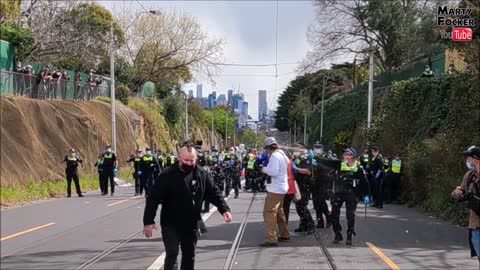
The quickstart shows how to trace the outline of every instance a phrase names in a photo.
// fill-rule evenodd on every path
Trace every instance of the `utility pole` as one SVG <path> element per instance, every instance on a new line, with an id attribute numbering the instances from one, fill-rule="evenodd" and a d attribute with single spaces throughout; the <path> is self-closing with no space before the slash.
<path id="1" fill-rule="evenodd" d="M 306 144 L 306 129 L 307 119 L 306 110 L 304 110 L 304 135 L 303 142 L 305 146 Z"/>
<path id="2" fill-rule="evenodd" d="M 373 101 L 373 88 L 374 58 L 373 59 L 374 55 L 373 56 L 374 50 L 372 45 L 372 41 L 370 41 L 369 52 L 369 73 L 368 94 L 368 105 L 367 128 L 370 129 L 371 127 L 372 121 Z"/>
<path id="3" fill-rule="evenodd" d="M 114 39 L 113 22 L 110 26 L 110 33 L 111 37 L 110 42 L 110 87 L 111 109 L 111 147 L 113 152 L 116 152 L 116 123 L 115 100 L 115 81 L 114 68 L 115 62 L 114 43 Z"/>
<path id="4" fill-rule="evenodd" d="M 323 143 L 323 129 L 324 111 L 324 105 L 325 91 L 326 85 L 328 78 L 328 74 L 326 77 L 324 74 L 323 81 L 322 89 L 321 106 L 321 115 L 320 132 L 320 143 Z"/>
<path id="5" fill-rule="evenodd" d="M 185 141 L 188 142 L 189 138 L 189 133 L 188 128 L 189 130 L 188 121 L 188 97 L 186 93 L 185 94 Z"/>

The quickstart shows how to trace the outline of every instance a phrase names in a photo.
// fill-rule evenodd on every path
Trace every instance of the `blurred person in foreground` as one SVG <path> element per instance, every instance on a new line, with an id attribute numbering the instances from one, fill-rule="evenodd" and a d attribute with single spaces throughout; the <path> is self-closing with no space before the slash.
<path id="1" fill-rule="evenodd" d="M 468 201 L 469 215 L 469 222 L 468 226 L 469 230 L 469 240 L 471 255 L 473 257 L 477 257 L 479 261 L 479 270 L 480 268 L 480 175 L 480 147 L 472 146 L 463 153 L 466 159 L 466 164 L 468 171 L 464 176 L 460 185 L 452 192 L 452 196 L 460 201 Z"/>
<path id="2" fill-rule="evenodd" d="M 195 249 L 197 241 L 197 232 L 199 229 L 199 220 L 203 202 L 206 198 L 211 203 L 216 206 L 226 222 L 232 222 L 232 217 L 229 207 L 225 201 L 220 191 L 215 184 L 210 174 L 204 169 L 196 164 L 197 160 L 197 156 L 195 148 L 190 145 L 184 145 L 180 150 L 178 157 L 179 162 L 173 165 L 161 173 L 157 181 L 149 192 L 149 196 L 147 197 L 143 220 L 144 224 L 144 233 L 147 238 L 152 237 L 153 230 L 158 228 L 155 224 L 155 217 L 159 204 L 162 204 L 160 221 L 161 225 L 162 237 L 164 243 L 166 255 L 164 265 L 164 270 L 177 269 L 177 258 L 180 246 L 182 252 L 181 269 L 194 269 L 195 255 Z"/>

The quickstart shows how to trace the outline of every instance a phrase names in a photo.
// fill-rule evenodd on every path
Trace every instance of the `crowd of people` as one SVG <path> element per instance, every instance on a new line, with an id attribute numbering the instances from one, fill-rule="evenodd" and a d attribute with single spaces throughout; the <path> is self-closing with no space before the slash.
<path id="1" fill-rule="evenodd" d="M 347 218 L 346 245 L 352 245 L 352 240 L 355 235 L 355 218 L 358 202 L 362 201 L 366 206 L 382 208 L 384 203 L 388 204 L 398 200 L 403 166 L 398 154 L 384 158 L 377 147 L 370 147 L 361 154 L 351 147 L 344 149 L 340 157 L 331 151 L 326 151 L 323 145 L 317 142 L 310 149 L 300 142 L 291 147 L 281 146 L 272 136 L 265 140 L 263 149 L 252 148 L 241 151 L 236 147 L 229 147 L 220 152 L 215 146 L 206 152 L 202 150 L 201 141 L 195 145 L 186 143 L 178 151 L 178 155 L 162 153 L 147 147 L 144 154 L 140 148 L 125 161 L 133 163 L 133 177 L 135 181 L 135 195 L 141 196 L 145 193 L 144 235 L 150 238 L 157 227 L 154 221 L 158 205 L 162 203 L 161 218 L 162 234 L 166 249 L 165 269 L 175 269 L 180 246 L 182 253 L 182 269 L 194 269 L 195 246 L 199 236 L 208 231 L 201 217 L 201 212 L 208 212 L 210 203 L 215 205 L 227 223 L 233 219 L 225 199 L 234 189 L 234 198 L 239 198 L 241 188 L 246 192 L 266 192 L 263 213 L 265 228 L 265 241 L 259 244 L 264 247 L 274 247 L 290 238 L 288 227 L 290 207 L 293 202 L 300 221 L 296 233 L 312 234 L 317 229 L 332 228 L 335 235 L 333 243 L 338 244 L 344 240 L 340 218 L 341 209 L 344 203 Z M 461 184 L 451 193 L 457 199 L 469 200 L 479 194 L 480 147 L 472 147 L 464 152 L 469 170 Z M 108 180 L 110 180 L 111 195 L 115 194 L 113 177 L 117 173 L 118 161 L 110 146 L 100 153 L 97 163 L 101 195 L 108 195 Z M 77 166 L 83 162 L 72 148 L 65 158 L 68 189 L 68 197 L 71 197 L 71 181 L 75 182 L 78 195 L 82 196 L 78 182 Z M 475 201 L 468 201 L 471 209 L 469 227 L 472 256 L 479 254 L 479 227 L 480 215 L 475 208 Z M 310 199 L 313 203 L 315 219 L 308 207 Z M 245 183 L 242 188 L 240 178 L 245 175 Z M 476 207 L 480 212 L 480 196 Z"/>
<path id="2" fill-rule="evenodd" d="M 51 65 L 47 65 L 39 71 L 35 71 L 31 65 L 24 65 L 20 62 L 16 62 L 13 72 L 2 71 L 2 77 L 13 80 L 13 94 L 16 96 L 22 96 L 40 99 L 59 99 L 82 100 L 89 100 L 97 96 L 108 95 L 109 90 L 107 85 L 99 74 L 96 74 L 94 70 L 89 70 L 87 79 L 83 81 L 81 72 L 77 71 L 72 79 L 68 71 L 58 67 L 53 68 Z"/>

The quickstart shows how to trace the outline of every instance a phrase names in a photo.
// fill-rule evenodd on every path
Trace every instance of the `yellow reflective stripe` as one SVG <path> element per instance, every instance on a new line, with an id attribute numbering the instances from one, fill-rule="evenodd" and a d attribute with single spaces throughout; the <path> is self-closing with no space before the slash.
<path id="1" fill-rule="evenodd" d="M 392 172 L 395 173 L 400 173 L 401 167 L 401 161 L 399 161 L 393 160 L 392 163 Z"/>
<path id="2" fill-rule="evenodd" d="M 350 167 L 347 163 L 343 162 L 341 164 L 341 171 L 348 172 L 357 172 L 358 170 L 358 166 L 356 162 L 353 166 Z"/>

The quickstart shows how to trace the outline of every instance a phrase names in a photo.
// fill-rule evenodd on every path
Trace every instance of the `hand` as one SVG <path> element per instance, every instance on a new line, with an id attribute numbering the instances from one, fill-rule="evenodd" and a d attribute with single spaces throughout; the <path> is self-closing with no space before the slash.
<path id="1" fill-rule="evenodd" d="M 457 186 L 456 188 L 451 194 L 454 198 L 459 199 L 463 197 L 463 191 L 460 186 Z"/>
<path id="2" fill-rule="evenodd" d="M 367 194 L 364 198 L 364 204 L 367 205 L 369 204 L 369 197 Z"/>
<path id="3" fill-rule="evenodd" d="M 158 230 L 158 225 L 154 224 L 150 224 L 152 225 L 145 225 L 144 228 L 144 234 L 147 238 L 151 238 L 153 235 L 153 229 Z"/>
<path id="4" fill-rule="evenodd" d="M 231 222 L 233 218 L 231 213 L 230 212 L 226 212 L 222 215 L 223 217 L 225 222 L 229 223 Z"/>
<path id="5" fill-rule="evenodd" d="M 142 171 L 138 171 L 137 174 L 138 176 L 142 175 Z"/>

